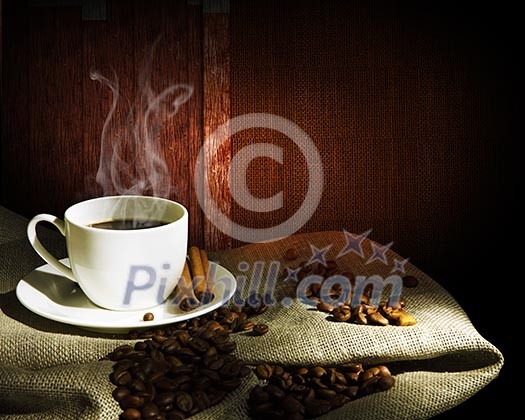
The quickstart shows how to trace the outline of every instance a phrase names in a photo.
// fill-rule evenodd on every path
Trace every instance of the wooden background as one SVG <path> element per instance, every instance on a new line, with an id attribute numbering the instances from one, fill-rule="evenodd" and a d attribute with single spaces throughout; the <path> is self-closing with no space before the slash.
<path id="1" fill-rule="evenodd" d="M 40 212 L 60 214 L 71 204 L 103 193 L 95 181 L 100 152 L 100 133 L 111 102 L 110 90 L 89 78 L 91 68 L 110 76 L 113 70 L 118 74 L 123 95 L 134 97 L 140 65 L 157 37 L 161 37 L 153 59 L 152 84 L 158 91 L 176 81 L 194 85 L 194 95 L 163 128 L 159 139 L 170 173 L 173 199 L 186 205 L 190 213 L 190 242 L 212 249 L 241 245 L 216 229 L 200 210 L 193 186 L 194 162 L 205 138 L 230 117 L 250 112 L 269 112 L 286 117 L 306 130 L 319 148 L 325 170 L 325 186 L 321 205 L 302 231 L 345 228 L 358 233 L 373 227 L 371 238 L 383 243 L 394 241 L 394 249 L 434 275 L 450 274 L 441 261 L 450 261 L 454 267 L 483 255 L 485 237 L 501 239 L 498 223 L 507 223 L 503 208 L 508 208 L 511 175 L 506 165 L 512 134 L 507 57 L 498 41 L 506 36 L 487 30 L 490 12 L 426 7 L 410 2 L 363 2 L 309 1 L 301 6 L 286 2 L 198 1 L 107 1 L 107 17 L 100 21 L 82 20 L 81 1 L 59 2 L 62 6 L 44 6 L 48 2 L 3 0 L 1 204 L 28 217 Z M 290 142 L 274 131 L 251 130 L 236 135 L 215 157 L 204 151 L 213 175 L 212 193 L 222 210 L 240 224 L 256 227 L 272 226 L 289 218 L 304 198 L 306 178 L 304 160 Z M 255 196 L 268 197 L 283 190 L 285 207 L 269 214 L 251 213 L 231 200 L 227 183 L 227 172 L 231 156 L 248 144 L 269 139 L 285 149 L 285 163 L 282 167 L 267 159 L 255 159 L 249 169 L 248 185 Z M 121 106 L 116 113 L 117 124 L 123 122 L 128 110 Z M 126 158 L 134 158 L 131 149 Z"/>
<path id="2" fill-rule="evenodd" d="M 124 95 L 134 96 L 140 63 L 157 36 L 162 35 L 153 62 L 153 86 L 159 90 L 176 81 L 194 85 L 194 95 L 162 129 L 161 142 L 174 190 L 171 198 L 186 205 L 190 213 L 190 242 L 213 250 L 241 245 L 216 229 L 203 215 L 193 190 L 194 162 L 205 138 L 229 118 L 251 112 L 268 112 L 287 117 L 303 128 L 319 147 L 326 173 L 323 202 L 303 230 L 344 229 L 359 233 L 373 227 L 371 238 L 382 243 L 395 242 L 392 248 L 430 274 L 448 288 L 480 326 L 480 330 L 509 356 L 496 319 L 484 304 L 489 280 L 495 279 L 502 284 L 514 274 L 511 263 L 519 256 L 514 235 L 522 217 L 516 211 L 519 159 L 516 149 L 521 104 L 516 95 L 519 13 L 478 4 L 461 9 L 456 2 L 370 1 L 312 1 L 297 3 L 278 1 L 138 1 L 108 0 L 106 21 L 82 21 L 81 1 L 49 1 L 62 6 L 34 6 L 37 2 L 2 0 L 2 82 L 0 204 L 28 217 L 44 211 L 60 215 L 72 203 L 102 194 L 95 181 L 100 151 L 100 133 L 111 102 L 110 91 L 88 77 L 94 67 L 107 76 L 115 69 Z M 291 215 L 304 196 L 304 162 L 287 140 L 273 131 L 253 130 L 238 134 L 214 157 L 205 151 L 213 176 L 212 193 L 223 211 L 239 223 L 256 227 L 276 225 Z M 233 154 L 254 141 L 268 140 L 284 148 L 286 166 L 257 158 L 250 167 L 248 183 L 253 195 L 266 198 L 282 190 L 286 207 L 271 214 L 254 214 L 232 202 L 227 185 L 227 169 Z M 484 392 L 476 404 L 501 404 L 497 394 Z M 116 120 L 123 121 L 126 112 L 119 108 Z"/>

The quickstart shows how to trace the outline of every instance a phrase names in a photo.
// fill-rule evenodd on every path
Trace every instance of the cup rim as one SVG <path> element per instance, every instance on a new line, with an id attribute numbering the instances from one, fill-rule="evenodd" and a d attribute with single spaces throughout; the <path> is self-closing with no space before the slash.
<path id="1" fill-rule="evenodd" d="M 65 222 L 73 225 L 78 228 L 93 232 L 97 232 L 107 234 L 114 234 L 123 235 L 145 231 L 149 232 L 162 230 L 173 226 L 173 225 L 181 222 L 188 217 L 188 210 L 181 204 L 172 200 L 160 197 L 135 195 L 121 195 L 119 196 L 109 196 L 97 197 L 81 201 L 72 205 L 65 211 L 64 218 Z M 99 201 L 120 199 L 122 198 L 145 199 L 150 200 L 163 201 L 172 205 L 178 206 L 183 212 L 182 216 L 176 220 L 167 223 L 161 226 L 138 230 L 115 230 L 94 228 L 85 224 L 74 222 L 68 215 L 77 207 L 93 201 Z"/>

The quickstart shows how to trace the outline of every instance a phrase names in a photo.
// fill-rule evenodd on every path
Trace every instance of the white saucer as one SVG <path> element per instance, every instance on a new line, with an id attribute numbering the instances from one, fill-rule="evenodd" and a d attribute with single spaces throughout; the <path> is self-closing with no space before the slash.
<path id="1" fill-rule="evenodd" d="M 177 305 L 170 304 L 172 297 L 162 304 L 152 308 L 135 311 L 114 311 L 102 308 L 92 303 L 86 296 L 77 284 L 64 277 L 48 264 L 41 266 L 30 273 L 17 284 L 16 293 L 18 299 L 29 310 L 39 315 L 52 320 L 81 327 L 85 329 L 109 333 L 125 333 L 132 329 L 149 328 L 182 321 L 206 314 L 227 302 L 234 294 L 236 287 L 236 279 L 228 270 L 214 262 L 210 262 L 210 273 L 214 273 L 214 283 L 212 289 L 215 298 L 209 303 L 188 312 L 181 311 Z M 143 321 L 143 315 L 147 312 L 154 313 L 154 321 Z M 69 266 L 69 262 L 67 258 L 60 261 Z"/>

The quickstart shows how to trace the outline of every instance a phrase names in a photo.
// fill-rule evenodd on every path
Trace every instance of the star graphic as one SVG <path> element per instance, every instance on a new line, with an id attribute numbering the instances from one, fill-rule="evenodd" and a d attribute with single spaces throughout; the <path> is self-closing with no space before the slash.
<path id="1" fill-rule="evenodd" d="M 326 266 L 326 261 L 325 256 L 328 251 L 332 246 L 332 244 L 320 249 L 311 244 L 310 243 L 311 252 L 312 250 L 312 255 L 308 261 L 305 265 L 309 265 L 315 263 L 313 262 L 317 262 L 322 265 Z"/>
<path id="2" fill-rule="evenodd" d="M 403 260 L 399 260 L 396 258 L 394 258 L 394 266 L 390 272 L 391 273 L 399 272 L 403 274 L 405 274 L 406 273 L 405 268 L 406 263 L 409 261 L 409 258 L 407 258 Z"/>
<path id="3" fill-rule="evenodd" d="M 376 260 L 382 261 L 385 265 L 389 265 L 388 264 L 387 258 L 385 254 L 390 248 L 393 244 L 393 241 L 388 244 L 383 246 L 380 246 L 372 242 L 371 243 L 373 252 L 372 256 L 368 259 L 367 264 L 369 264 Z"/>
<path id="4" fill-rule="evenodd" d="M 297 282 L 299 281 L 298 276 L 297 278 L 299 272 L 301 269 L 301 267 L 296 267 L 298 268 L 292 269 L 287 267 L 286 270 L 287 270 L 287 274 L 283 281 L 292 281 Z"/>
<path id="5" fill-rule="evenodd" d="M 362 258 L 364 258 L 364 255 L 362 247 L 362 243 L 367 236 L 372 232 L 372 229 L 367 230 L 369 231 L 364 232 L 359 235 L 354 235 L 343 229 L 343 231 L 346 240 L 346 244 L 342 250 L 338 254 L 337 258 L 341 257 L 349 253 L 353 252 Z"/>

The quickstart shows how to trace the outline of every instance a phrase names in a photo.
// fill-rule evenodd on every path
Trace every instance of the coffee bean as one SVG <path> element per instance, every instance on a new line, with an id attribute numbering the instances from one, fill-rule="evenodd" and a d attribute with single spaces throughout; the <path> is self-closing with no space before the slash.
<path id="1" fill-rule="evenodd" d="M 393 387 L 395 383 L 395 381 L 394 377 L 390 376 L 384 376 L 386 377 L 381 377 L 378 382 L 378 386 L 380 390 L 385 391 Z"/>
<path id="2" fill-rule="evenodd" d="M 235 379 L 229 379 L 225 380 L 221 383 L 221 387 L 223 390 L 228 392 L 232 391 L 236 389 L 240 386 L 241 382 L 242 381 L 238 378 L 233 378 Z"/>
<path id="3" fill-rule="evenodd" d="M 120 387 L 115 388 L 112 393 L 113 398 L 118 402 L 120 402 L 123 398 L 131 393 L 131 391 L 127 388 L 122 386 L 118 386 Z"/>
<path id="4" fill-rule="evenodd" d="M 344 372 L 353 372 L 358 373 L 362 371 L 363 369 L 363 367 L 361 363 L 355 363 L 352 362 L 344 364 L 341 366 L 341 370 Z"/>
<path id="5" fill-rule="evenodd" d="M 197 377 L 193 378 L 192 383 L 192 389 L 199 390 L 205 390 L 210 388 L 214 381 L 211 378 L 206 376 L 200 376 L 202 377 Z M 219 376 L 218 376 L 217 372 L 213 371 L 209 371 L 211 372 L 217 376 L 217 378 L 214 382 L 219 382 L 220 380 Z"/>
<path id="6" fill-rule="evenodd" d="M 148 313 L 145 313 L 143 317 L 143 321 L 150 321 L 154 320 L 154 314 L 150 312 L 146 312 Z"/>
<path id="7" fill-rule="evenodd" d="M 268 310 L 268 306 L 266 304 L 262 303 L 260 305 L 255 308 L 255 313 L 256 315 L 260 315 L 264 313 Z"/>
<path id="8" fill-rule="evenodd" d="M 263 418 L 267 417 L 270 412 L 274 409 L 274 404 L 270 402 L 265 402 L 267 403 L 255 404 L 251 407 L 251 414 L 257 418 Z"/>
<path id="9" fill-rule="evenodd" d="M 328 387 L 323 381 L 321 378 L 312 378 L 309 383 L 309 385 L 313 387 L 315 390 L 320 389 L 328 389 Z"/>
<path id="10" fill-rule="evenodd" d="M 275 385 L 271 384 L 266 386 L 265 391 L 268 393 L 270 400 L 277 401 L 278 401 L 282 400 L 285 396 L 284 390 Z"/>
<path id="11" fill-rule="evenodd" d="M 336 382 L 343 385 L 347 385 L 347 380 L 345 376 L 342 372 L 337 371 L 335 372 Z"/>
<path id="12" fill-rule="evenodd" d="M 170 411 L 166 413 L 166 419 L 169 420 L 184 420 L 186 417 L 186 415 L 182 412 L 178 410 L 170 410 Z"/>
<path id="13" fill-rule="evenodd" d="M 351 398 L 355 398 L 357 396 L 359 389 L 359 387 L 354 385 L 353 386 L 349 386 L 345 391 L 344 394 Z"/>
<path id="14" fill-rule="evenodd" d="M 281 377 L 285 372 L 284 368 L 282 366 L 276 365 L 274 366 L 273 367 L 273 375 L 276 376 Z"/>
<path id="15" fill-rule="evenodd" d="M 411 326 L 416 324 L 416 321 L 414 317 L 413 316 L 406 313 L 402 313 L 398 320 L 398 325 L 401 326 Z"/>
<path id="16" fill-rule="evenodd" d="M 218 403 L 223 400 L 226 394 L 224 391 L 222 391 L 216 390 L 215 392 L 211 392 L 207 395 L 209 396 L 211 405 L 214 405 Z"/>
<path id="17" fill-rule="evenodd" d="M 319 302 L 317 305 L 317 309 L 320 311 L 329 313 L 333 311 L 336 307 L 332 305 L 327 304 L 324 302 Z"/>
<path id="18" fill-rule="evenodd" d="M 145 391 L 145 385 L 143 381 L 139 379 L 134 379 L 127 385 L 130 391 L 134 393 L 138 392 Z"/>
<path id="19" fill-rule="evenodd" d="M 200 375 L 210 379 L 214 382 L 216 383 L 220 382 L 221 378 L 221 375 L 217 371 L 209 369 L 203 368 L 199 368 L 199 373 Z M 193 379 L 195 380 L 194 381 L 200 378 L 197 377 Z"/>
<path id="20" fill-rule="evenodd" d="M 214 356 L 218 354 L 217 350 L 215 346 L 210 346 L 207 351 L 206 350 L 205 356 L 208 357 Z"/>
<path id="21" fill-rule="evenodd" d="M 261 386 L 257 385 L 251 389 L 249 396 L 250 400 L 256 404 L 261 404 L 269 401 L 269 395 Z"/>
<path id="22" fill-rule="evenodd" d="M 372 367 L 364 371 L 360 377 L 360 380 L 364 382 L 378 375 L 380 371 L 380 369 L 376 367 Z"/>
<path id="23" fill-rule="evenodd" d="M 273 367 L 267 364 L 258 364 L 256 368 L 256 374 L 259 379 L 266 380 L 268 379 L 272 376 L 273 372 Z"/>
<path id="24" fill-rule="evenodd" d="M 324 414 L 328 413 L 330 410 L 330 402 L 325 400 L 314 399 L 308 401 L 305 405 L 306 410 L 306 414 L 311 417 L 317 417 Z"/>
<path id="25" fill-rule="evenodd" d="M 168 405 L 173 404 L 175 400 L 175 394 L 172 392 L 164 392 L 160 394 L 155 398 L 155 403 L 160 407 Z"/>
<path id="26" fill-rule="evenodd" d="M 177 408 L 186 413 L 188 413 L 193 407 L 193 399 L 192 401 L 191 395 L 186 392 L 182 391 L 178 391 L 175 397 L 175 401 Z"/>
<path id="27" fill-rule="evenodd" d="M 216 345 L 225 343 L 225 342 L 229 341 L 230 337 L 229 336 L 229 332 L 225 330 L 219 330 L 221 331 L 216 331 L 216 333 L 211 339 L 212 342 Z"/>
<path id="28" fill-rule="evenodd" d="M 151 418 L 160 414 L 160 411 L 158 407 L 153 403 L 148 403 L 144 405 L 145 406 L 141 409 L 142 417 L 146 419 L 147 419 Z"/>
<path id="29" fill-rule="evenodd" d="M 297 259 L 299 256 L 298 250 L 295 248 L 294 247 L 287 249 L 285 252 L 284 259 L 288 261 L 292 261 Z"/>
<path id="30" fill-rule="evenodd" d="M 119 402 L 122 409 L 133 408 L 141 408 L 144 404 L 144 398 L 134 395 L 128 395 L 124 397 L 123 397 L 121 401 Z"/>
<path id="31" fill-rule="evenodd" d="M 195 338 L 191 338 L 188 342 L 188 345 L 195 351 L 198 353 L 205 353 L 208 349 L 210 346 L 208 342 L 200 338 L 199 338 L 193 337 Z"/>
<path id="32" fill-rule="evenodd" d="M 402 277 L 403 282 L 403 286 L 409 288 L 413 288 L 418 286 L 419 282 L 419 281 L 416 277 L 409 275 Z"/>
<path id="33" fill-rule="evenodd" d="M 300 368 L 296 371 L 297 376 L 298 375 L 299 375 L 303 376 L 308 375 L 309 371 L 308 368 L 302 367 Z"/>
<path id="34" fill-rule="evenodd" d="M 341 322 L 345 322 L 349 320 L 350 320 L 351 315 L 351 311 L 350 307 L 346 306 L 342 306 L 332 310 L 331 314 L 336 321 Z"/>
<path id="35" fill-rule="evenodd" d="M 132 376 L 131 375 L 128 371 L 124 370 L 120 370 L 118 371 L 112 372 L 110 375 L 110 379 L 113 384 L 117 386 L 122 386 L 127 384 L 132 380 Z"/>
<path id="36" fill-rule="evenodd" d="M 280 401 L 279 406 L 280 408 L 284 410 L 285 413 L 289 414 L 300 413 L 304 413 L 304 407 L 296 398 L 291 395 L 287 395 Z"/>
<path id="37" fill-rule="evenodd" d="M 338 408 L 350 401 L 349 397 L 340 393 L 335 395 L 329 400 L 331 408 L 332 409 Z"/>
<path id="38" fill-rule="evenodd" d="M 340 384 L 336 383 L 336 384 L 331 385 L 331 389 L 335 391 L 339 394 L 344 392 L 346 390 L 347 386 Z"/>
<path id="39" fill-rule="evenodd" d="M 318 366 L 313 368 L 310 370 L 310 375 L 317 378 L 321 378 L 323 376 L 327 375 L 327 371 L 322 367 Z"/>
<path id="40" fill-rule="evenodd" d="M 240 326 L 239 330 L 242 331 L 248 331 L 252 330 L 255 324 L 251 321 L 247 320 L 246 321 L 245 320 L 241 326 Z"/>
<path id="41" fill-rule="evenodd" d="M 239 372 L 240 372 L 241 364 L 238 360 L 232 360 L 234 361 L 226 362 L 222 367 L 219 372 L 220 375 L 225 378 L 229 378 L 238 376 Z"/>
<path id="42" fill-rule="evenodd" d="M 184 364 L 183 365 L 177 366 L 171 369 L 171 373 L 172 372 L 174 376 L 184 375 L 188 375 L 193 373 L 194 369 L 192 365 L 188 365 Z"/>
<path id="43" fill-rule="evenodd" d="M 383 317 L 378 311 L 370 313 L 367 317 L 368 319 L 372 324 L 383 326 L 389 325 L 389 322 L 387 318 Z"/>
<path id="44" fill-rule="evenodd" d="M 390 371 L 386 366 L 382 365 L 380 366 L 378 366 L 379 372 L 378 370 L 378 375 L 382 377 L 387 377 L 392 376 L 392 375 Z"/>
<path id="45" fill-rule="evenodd" d="M 144 351 L 148 347 L 146 342 L 142 341 L 140 342 L 135 343 L 134 348 L 135 351 Z"/>
<path id="46" fill-rule="evenodd" d="M 399 319 L 403 313 L 401 309 L 389 309 L 391 310 L 384 309 L 383 312 L 387 319 L 397 324 L 399 320 Z"/>
<path id="47" fill-rule="evenodd" d="M 330 385 L 336 384 L 335 383 L 337 379 L 337 375 L 336 374 L 337 372 L 335 368 L 328 368 L 327 371 L 327 376 L 324 381 Z"/>
<path id="48" fill-rule="evenodd" d="M 217 344 L 217 348 L 220 353 L 227 354 L 231 353 L 235 350 L 237 346 L 236 342 L 232 341 L 227 341 L 227 342 L 219 344 Z"/>
<path id="49" fill-rule="evenodd" d="M 203 360 L 204 367 L 205 366 L 209 369 L 214 370 L 218 370 L 224 365 L 225 361 L 221 356 L 215 355 L 216 356 L 206 357 Z"/>
<path id="50" fill-rule="evenodd" d="M 345 374 L 348 380 L 348 384 L 349 383 L 353 384 L 358 382 L 359 380 L 359 373 L 355 372 L 349 372 Z"/>
<path id="51" fill-rule="evenodd" d="M 114 360 L 119 360 L 125 358 L 125 356 L 129 353 L 133 351 L 133 347 L 129 345 L 124 345 L 117 347 L 113 352 L 113 356 Z"/>
<path id="52" fill-rule="evenodd" d="M 362 312 L 360 312 L 356 314 L 355 318 L 355 322 L 358 324 L 363 325 L 367 325 L 368 323 L 366 314 Z"/>
<path id="53" fill-rule="evenodd" d="M 336 391 L 329 389 L 319 389 L 316 393 L 317 398 L 328 400 L 337 395 Z"/>
<path id="54" fill-rule="evenodd" d="M 186 346 L 191 338 L 191 337 L 188 331 L 182 330 L 178 330 L 174 332 L 173 335 L 179 342 L 181 346 Z"/>
<path id="55" fill-rule="evenodd" d="M 127 408 L 129 409 L 125 409 L 121 415 L 121 419 L 124 420 L 139 420 L 143 417 L 140 411 L 134 408 Z"/>
<path id="56" fill-rule="evenodd" d="M 265 324 L 257 324 L 253 326 L 253 333 L 258 336 L 261 336 L 265 334 L 269 331 L 269 327 Z"/>
<path id="57" fill-rule="evenodd" d="M 160 348 L 163 353 L 167 355 L 171 355 L 175 354 L 178 350 L 180 350 L 181 346 L 179 342 L 176 338 L 168 338 L 170 339 L 166 339 L 161 345 Z"/>

